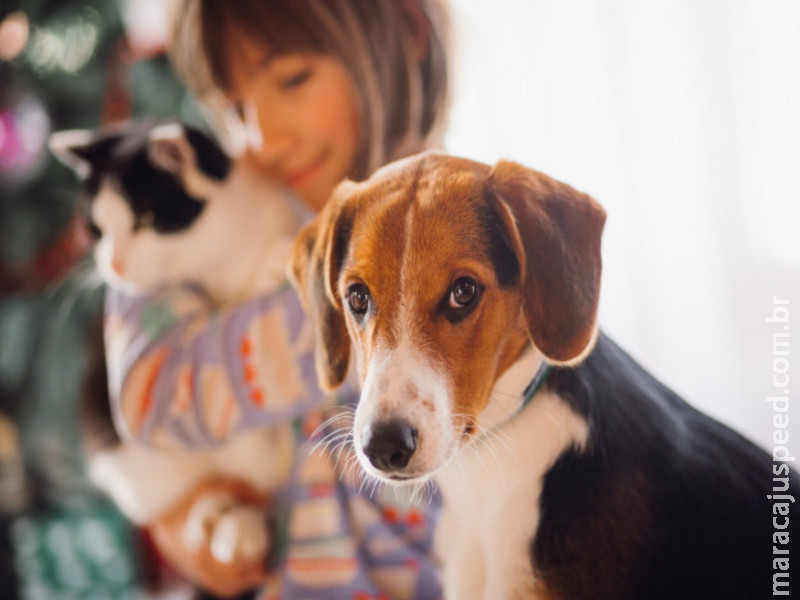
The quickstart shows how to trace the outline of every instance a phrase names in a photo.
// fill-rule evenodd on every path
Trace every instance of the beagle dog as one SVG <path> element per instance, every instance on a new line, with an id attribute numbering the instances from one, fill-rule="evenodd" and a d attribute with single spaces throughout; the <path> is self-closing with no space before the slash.
<path id="1" fill-rule="evenodd" d="M 333 389 L 344 381 L 352 357 L 362 388 L 350 438 L 364 472 L 382 482 L 416 486 L 434 477 L 443 494 L 444 514 L 437 533 L 446 597 L 453 600 L 523 598 L 544 600 L 766 598 L 788 565 L 789 530 L 798 539 L 800 479 L 794 471 L 722 424 L 694 409 L 653 377 L 598 329 L 597 312 L 601 275 L 601 236 L 606 212 L 593 199 L 545 175 L 510 162 L 486 165 L 433 152 L 388 165 L 363 183 L 343 182 L 321 214 L 296 239 L 290 271 L 316 330 L 317 371 L 322 384 Z"/>

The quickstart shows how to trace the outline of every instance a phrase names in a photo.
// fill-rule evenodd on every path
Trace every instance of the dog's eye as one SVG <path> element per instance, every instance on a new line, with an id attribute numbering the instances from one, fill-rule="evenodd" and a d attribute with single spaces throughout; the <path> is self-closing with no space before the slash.
<path id="1" fill-rule="evenodd" d="M 457 280 L 450 289 L 449 304 L 450 308 L 457 309 L 463 308 L 469 306 L 479 297 L 481 288 L 473 279 L 466 277 L 462 277 Z"/>
<path id="2" fill-rule="evenodd" d="M 368 288 L 362 284 L 354 284 L 348 288 L 347 296 L 349 305 L 352 312 L 358 315 L 363 315 L 368 311 L 370 302 L 370 296 Z"/>

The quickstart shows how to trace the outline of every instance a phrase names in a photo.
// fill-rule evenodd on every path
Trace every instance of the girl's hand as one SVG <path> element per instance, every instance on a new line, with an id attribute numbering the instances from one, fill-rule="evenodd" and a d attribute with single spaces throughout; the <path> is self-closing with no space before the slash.
<path id="1" fill-rule="evenodd" d="M 266 576 L 266 567 L 263 561 L 245 563 L 241 561 L 229 564 L 218 562 L 212 555 L 208 545 L 195 548 L 188 544 L 183 533 L 188 516 L 198 496 L 209 493 L 226 492 L 233 495 L 240 503 L 263 507 L 267 502 L 266 498 L 241 481 L 228 479 L 226 480 L 209 480 L 200 484 L 180 502 L 149 525 L 150 532 L 157 547 L 171 565 L 188 579 L 216 595 L 223 597 L 234 597 L 257 586 L 263 582 Z"/>

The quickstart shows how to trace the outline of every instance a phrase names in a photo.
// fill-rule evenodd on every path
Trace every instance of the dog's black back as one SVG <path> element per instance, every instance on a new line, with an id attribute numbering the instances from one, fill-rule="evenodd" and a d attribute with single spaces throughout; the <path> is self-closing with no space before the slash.
<path id="1" fill-rule="evenodd" d="M 773 515 L 772 493 L 800 497 L 800 477 L 734 431 L 694 409 L 656 380 L 602 333 L 592 354 L 579 367 L 553 370 L 547 384 L 588 420 L 591 434 L 585 451 L 571 451 L 562 456 L 544 478 L 540 526 L 531 550 L 536 571 L 554 597 L 573 600 L 624 599 L 754 599 L 772 596 L 773 558 L 788 558 L 786 554 L 773 554 L 773 545 L 782 550 L 791 546 L 773 543 L 773 516 L 783 525 L 785 516 Z M 800 509 L 792 503 L 787 531 L 800 544 Z M 773 484 L 781 488 L 788 478 L 789 490 L 773 492 Z"/>

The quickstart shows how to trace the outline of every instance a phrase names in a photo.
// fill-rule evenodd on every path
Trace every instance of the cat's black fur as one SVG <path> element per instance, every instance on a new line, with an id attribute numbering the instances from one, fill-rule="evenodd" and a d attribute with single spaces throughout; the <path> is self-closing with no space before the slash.
<path id="1" fill-rule="evenodd" d="M 136 218 L 135 229 L 146 224 L 161 234 L 176 233 L 187 229 L 202 212 L 204 205 L 202 201 L 189 195 L 177 177 L 153 165 L 147 154 L 148 136 L 155 126 L 163 124 L 155 121 L 143 121 L 126 125 L 122 128 L 101 129 L 94 140 L 86 145 L 73 148 L 72 153 L 89 163 L 90 171 L 84 182 L 84 189 L 89 199 L 97 194 L 103 182 L 107 180 L 113 182 L 129 204 Z M 195 152 L 199 169 L 214 180 L 225 180 L 231 168 L 231 160 L 213 140 L 199 130 L 182 124 L 187 139 Z"/>

